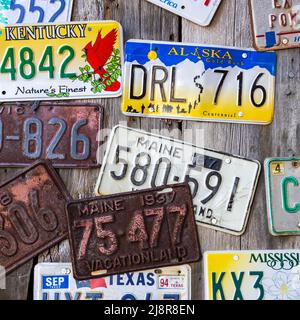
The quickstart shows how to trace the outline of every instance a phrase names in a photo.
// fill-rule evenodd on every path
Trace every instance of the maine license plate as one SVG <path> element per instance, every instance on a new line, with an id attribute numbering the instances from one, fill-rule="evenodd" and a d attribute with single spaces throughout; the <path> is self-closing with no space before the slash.
<path id="1" fill-rule="evenodd" d="M 72 10 L 73 0 L 0 0 L 0 24 L 8 25 L 23 23 L 42 23 L 65 22 L 70 21 L 71 15 Z"/>
<path id="2" fill-rule="evenodd" d="M 276 57 L 275 53 L 264 53 L 241 49 L 189 44 L 132 40 L 127 42 L 126 47 L 124 92 L 122 104 L 122 112 L 129 116 L 142 116 L 147 117 L 207 121 L 232 122 L 262 124 L 272 123 L 274 110 L 274 94 Z"/>
<path id="3" fill-rule="evenodd" d="M 35 160 L 42 159 L 46 159 L 51 160 L 54 167 L 81 168 L 88 168 L 100 166 L 97 160 L 98 142 L 98 136 L 102 119 L 102 107 L 93 105 L 65 105 L 45 103 L 41 105 L 37 111 L 32 111 L 29 105 L 19 104 L 3 104 L 0 108 L 0 167 L 21 167 L 29 165 Z"/>
<path id="4" fill-rule="evenodd" d="M 66 204 L 70 197 L 62 181 L 53 168 L 46 162 L 40 161 L 0 186 L 0 237 L 3 243 L 0 252 L 0 265 L 4 267 L 7 273 L 23 264 L 33 257 L 61 241 L 67 236 L 67 218 L 64 210 Z"/>
<path id="5" fill-rule="evenodd" d="M 199 224 L 226 232 L 238 235 L 244 232 L 260 171 L 260 166 L 258 162 L 231 155 L 202 148 L 166 137 L 152 134 L 146 132 L 120 126 L 116 126 L 112 132 L 95 191 L 99 195 L 106 195 L 138 189 L 142 189 L 175 183 L 184 181 L 189 183 L 192 193 L 196 220 Z"/>
<path id="6" fill-rule="evenodd" d="M 205 253 L 205 274 L 205 292 L 207 300 L 300 300 L 300 250 L 277 250 L 275 251 L 239 251 L 209 252 Z"/>
<path id="7" fill-rule="evenodd" d="M 254 46 L 257 50 L 262 51 L 291 48 L 300 46 L 300 0 L 250 0 L 251 13 L 252 19 L 252 27 L 254 35 Z"/>
<path id="8" fill-rule="evenodd" d="M 34 281 L 34 300 L 191 300 L 191 268 L 187 265 L 148 270 L 115 275 L 103 278 L 78 281 L 74 279 L 72 269 L 71 263 L 41 263 L 35 266 Z"/>
<path id="9" fill-rule="evenodd" d="M 64 24 L 18 25 L 0 27 L 0 101 L 10 101 L 64 99 L 72 99 L 114 97 L 121 95 L 122 42 L 122 32 L 119 23 L 111 21 L 103 21 L 101 22 L 75 22 Z"/>
<path id="10" fill-rule="evenodd" d="M 187 19 L 202 26 L 208 26 L 213 18 L 222 0 L 146 0 L 166 9 Z"/>
<path id="11" fill-rule="evenodd" d="M 67 207 L 67 212 L 69 227 L 69 238 L 71 247 L 74 277 L 78 280 L 83 280 L 102 276 L 148 269 L 153 268 L 180 265 L 200 261 L 200 250 L 197 230 L 193 212 L 192 198 L 187 184 L 178 184 L 164 187 L 81 200 L 70 202 Z"/>
<path id="12" fill-rule="evenodd" d="M 271 233 L 276 236 L 285 235 L 300 235 L 300 158 L 271 158 L 266 160 L 265 165 L 265 175 L 266 187 L 267 203 L 269 223 L 269 228 Z"/>

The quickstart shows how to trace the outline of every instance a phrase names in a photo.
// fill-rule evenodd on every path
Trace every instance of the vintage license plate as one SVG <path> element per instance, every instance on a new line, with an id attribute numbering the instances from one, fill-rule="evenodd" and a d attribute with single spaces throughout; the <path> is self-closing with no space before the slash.
<path id="1" fill-rule="evenodd" d="M 74 277 L 78 280 L 152 268 L 178 265 L 196 262 L 200 259 L 200 251 L 197 230 L 193 212 L 192 198 L 187 184 L 179 184 L 170 186 L 120 194 L 80 200 L 68 203 L 67 212 L 69 227 L 69 236 L 71 247 Z"/>
<path id="2" fill-rule="evenodd" d="M 97 195 L 106 195 L 138 189 L 142 189 L 180 182 L 188 182 L 191 188 L 196 219 L 198 224 L 237 235 L 242 234 L 245 230 L 260 171 L 260 166 L 259 162 L 246 159 L 232 155 L 201 148 L 191 144 L 138 130 L 117 126 L 112 132 L 95 190 Z"/>
<path id="3" fill-rule="evenodd" d="M 34 279 L 34 300 L 191 300 L 191 268 L 187 265 L 148 270 L 115 275 L 106 277 L 80 281 L 74 279 L 72 269 L 71 263 L 41 263 L 35 266 Z"/>
<path id="4" fill-rule="evenodd" d="M 110 21 L 103 21 L 99 22 L 74 22 L 62 24 L 12 25 L 0 27 L 0 101 L 46 100 L 55 99 L 73 99 L 94 98 L 115 97 L 121 95 L 122 44 L 122 28 L 118 22 Z"/>
<path id="5" fill-rule="evenodd" d="M 300 235 L 300 158 L 270 158 L 265 161 L 265 178 L 266 188 L 267 204 L 269 223 L 269 230 L 274 236 L 287 235 Z"/>
<path id="6" fill-rule="evenodd" d="M 272 122 L 274 111 L 274 94 L 276 58 L 276 54 L 272 52 L 257 52 L 247 49 L 239 49 L 190 44 L 129 40 L 126 45 L 124 92 L 122 106 L 122 112 L 129 116 L 142 116 L 147 117 L 207 121 L 248 123 L 261 124 L 268 124 Z"/>
<path id="7" fill-rule="evenodd" d="M 0 106 L 0 167 L 21 167 L 30 165 L 34 160 L 43 159 L 51 160 L 54 167 L 61 168 L 88 168 L 100 166 L 97 159 L 98 143 L 98 136 L 102 119 L 102 107 L 93 105 L 76 105 L 72 104 L 66 105 L 44 103 L 36 111 L 32 111 L 29 105 L 23 104 L 4 104 Z"/>
<path id="8" fill-rule="evenodd" d="M 157 5 L 172 12 L 189 20 L 202 26 L 208 26 L 211 22 L 222 0 L 146 0 Z"/>
<path id="9" fill-rule="evenodd" d="M 262 250 L 260 251 L 241 251 L 207 252 L 204 259 L 205 267 L 205 292 L 207 300 L 300 300 L 300 250 Z"/>
<path id="10" fill-rule="evenodd" d="M 26 262 L 38 254 L 56 244 L 67 236 L 67 218 L 64 210 L 66 202 L 71 199 L 62 181 L 55 171 L 48 162 L 39 161 L 29 168 L 21 172 L 15 177 L 0 186 L 0 221 L 1 225 L 0 236 L 2 242 L 2 246 L 0 250 L 0 264 L 9 272 Z"/>
<path id="11" fill-rule="evenodd" d="M 8 25 L 25 23 L 44 23 L 65 22 L 70 21 L 72 10 L 73 0 L 0 0 L 0 24 Z"/>
<path id="12" fill-rule="evenodd" d="M 292 48 L 300 46 L 300 0 L 250 0 L 251 13 L 252 19 L 252 25 L 254 41 L 254 46 L 258 51 L 263 51 Z"/>

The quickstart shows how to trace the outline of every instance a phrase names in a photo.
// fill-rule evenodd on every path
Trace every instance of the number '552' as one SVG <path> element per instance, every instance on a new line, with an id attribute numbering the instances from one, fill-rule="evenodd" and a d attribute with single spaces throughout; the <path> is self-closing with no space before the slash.
<path id="1" fill-rule="evenodd" d="M 32 49 L 28 47 L 24 47 L 18 50 L 12 47 L 8 47 L 1 62 L 0 68 L 0 72 L 4 74 L 6 73 L 10 74 L 10 80 L 16 80 L 16 73 L 20 74 L 23 79 L 29 80 L 35 77 L 37 71 L 49 73 L 48 74 L 49 79 L 53 79 L 55 71 L 58 73 L 60 78 L 69 78 L 77 75 L 74 73 L 67 73 L 66 70 L 69 64 L 73 59 L 75 55 L 74 49 L 67 45 L 62 45 L 56 52 L 52 46 L 47 46 L 44 51 L 41 57 L 36 57 Z M 62 56 L 63 60 L 56 70 L 54 63 L 54 57 L 58 56 Z M 17 57 L 20 62 L 19 63 L 15 62 Z"/>

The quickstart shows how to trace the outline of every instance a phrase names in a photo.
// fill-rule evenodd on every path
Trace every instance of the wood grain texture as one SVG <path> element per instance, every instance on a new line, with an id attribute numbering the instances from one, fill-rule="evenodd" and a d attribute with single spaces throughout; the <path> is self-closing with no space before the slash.
<path id="1" fill-rule="evenodd" d="M 300 96 L 297 86 L 300 76 L 300 49 L 282 51 L 278 52 L 278 74 L 276 86 L 276 109 L 274 123 L 269 126 L 242 125 L 194 122 L 190 121 L 178 122 L 163 121 L 151 119 L 128 118 L 120 114 L 120 98 L 116 99 L 94 100 L 94 102 L 104 106 L 104 128 L 110 129 L 116 124 L 121 123 L 132 127 L 153 130 L 161 134 L 190 141 L 195 137 L 197 130 L 203 129 L 205 137 L 205 146 L 211 148 L 255 159 L 263 163 L 265 157 L 299 155 L 299 146 L 300 130 L 299 117 L 300 113 L 298 103 Z M 73 20 L 92 20 L 111 19 L 119 21 L 123 25 L 124 35 L 124 41 L 131 38 L 189 42 L 244 47 L 252 47 L 251 35 L 249 11 L 246 0 L 223 0 L 221 5 L 212 23 L 209 27 L 204 28 L 180 18 L 144 0 L 74 0 Z M 300 238 L 296 237 L 275 238 L 268 234 L 265 195 L 262 173 L 246 233 L 240 238 L 200 227 L 198 228 L 202 252 L 209 250 L 293 248 L 300 246 Z M 80 198 L 92 195 L 99 170 L 60 170 L 59 172 L 74 198 Z M 0 292 L 0 299 L 25 299 L 31 290 L 30 273 L 32 276 L 33 262 L 29 262 L 10 275 L 7 282 L 7 290 Z M 68 240 L 40 255 L 38 261 L 70 261 Z M 192 299 L 204 299 L 203 262 L 193 266 L 192 293 Z M 12 175 L 15 170 L 0 170 L 0 182 Z M 101 149 L 101 155 L 105 150 L 105 143 L 109 130 L 104 130 L 100 137 L 104 143 Z"/>

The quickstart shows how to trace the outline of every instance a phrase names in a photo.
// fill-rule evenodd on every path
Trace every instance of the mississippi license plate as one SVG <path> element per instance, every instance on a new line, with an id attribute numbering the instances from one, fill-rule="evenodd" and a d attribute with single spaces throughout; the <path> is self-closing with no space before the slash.
<path id="1" fill-rule="evenodd" d="M 72 99 L 114 97 L 121 95 L 122 42 L 122 31 L 119 23 L 112 21 L 102 21 L 100 22 L 75 22 L 63 24 L 19 25 L 0 27 L 0 101 L 10 101 L 64 99 Z"/>
<path id="2" fill-rule="evenodd" d="M 251 51 L 247 49 L 239 49 L 189 44 L 131 40 L 126 43 L 125 78 L 122 112 L 129 116 L 142 116 L 147 117 L 207 121 L 232 122 L 262 124 L 272 123 L 274 110 L 274 95 L 276 54 Z"/>
<path id="3" fill-rule="evenodd" d="M 71 17 L 72 8 L 73 0 L 0 0 L 0 24 L 9 25 L 13 24 L 30 23 L 43 23 L 64 22 L 69 21 Z"/>
<path id="4" fill-rule="evenodd" d="M 265 165 L 265 176 L 266 186 L 267 204 L 269 223 L 269 228 L 271 233 L 276 236 L 285 235 L 300 235 L 300 158 L 271 158 L 266 160 Z"/>
<path id="5" fill-rule="evenodd" d="M 197 230 L 193 212 L 192 198 L 187 184 L 178 184 L 170 186 L 95 198 L 80 200 L 68 203 L 67 212 L 69 227 L 69 236 L 71 247 L 74 277 L 78 280 L 82 280 L 101 276 L 147 269 L 152 268 L 178 265 L 200 261 L 200 251 Z"/>
<path id="6" fill-rule="evenodd" d="M 300 250 L 275 250 L 273 251 L 244 251 L 210 252 L 205 253 L 205 292 L 207 300 L 300 300 Z"/>
<path id="7" fill-rule="evenodd" d="M 67 236 L 67 218 L 64 210 L 66 202 L 71 199 L 62 181 L 55 171 L 49 163 L 40 161 L 36 163 L 31 167 L 20 173 L 15 177 L 0 186 L 0 226 L 1 224 L 0 237 L 2 240 L 2 245 L 0 251 L 0 265 L 5 267 L 7 273 L 23 264 L 38 254 L 56 244 Z"/>
<path id="8" fill-rule="evenodd" d="M 72 269 L 71 263 L 41 263 L 35 266 L 34 277 L 34 300 L 191 300 L 191 268 L 187 265 L 148 270 L 115 275 L 103 278 L 79 281 L 74 279 Z"/>
<path id="9" fill-rule="evenodd" d="M 254 35 L 254 46 L 258 51 L 264 51 L 291 48 L 300 46 L 300 0 L 250 0 L 251 13 L 252 19 L 252 27 Z"/>
<path id="10" fill-rule="evenodd" d="M 29 165 L 35 160 L 40 159 L 46 159 L 51 160 L 54 167 L 65 167 L 69 168 L 78 167 L 82 168 L 99 166 L 97 159 L 98 143 L 98 135 L 102 119 L 102 107 L 93 105 L 70 105 L 51 104 L 47 103 L 41 105 L 37 111 L 33 111 L 28 105 L 20 104 L 4 104 L 0 106 L 0 167 L 21 167 Z"/>
<path id="11" fill-rule="evenodd" d="M 202 26 L 208 26 L 213 18 L 222 0 L 146 0 L 166 9 L 174 13 Z"/>
<path id="12" fill-rule="evenodd" d="M 191 188 L 196 219 L 198 224 L 237 235 L 242 234 L 245 230 L 251 205 L 260 171 L 260 166 L 258 162 L 227 154 L 206 149 L 166 137 L 152 134 L 146 132 L 120 126 L 116 126 L 112 132 L 96 187 L 95 192 L 99 195 L 106 195 L 138 189 L 142 189 L 180 182 L 188 182 Z"/>

